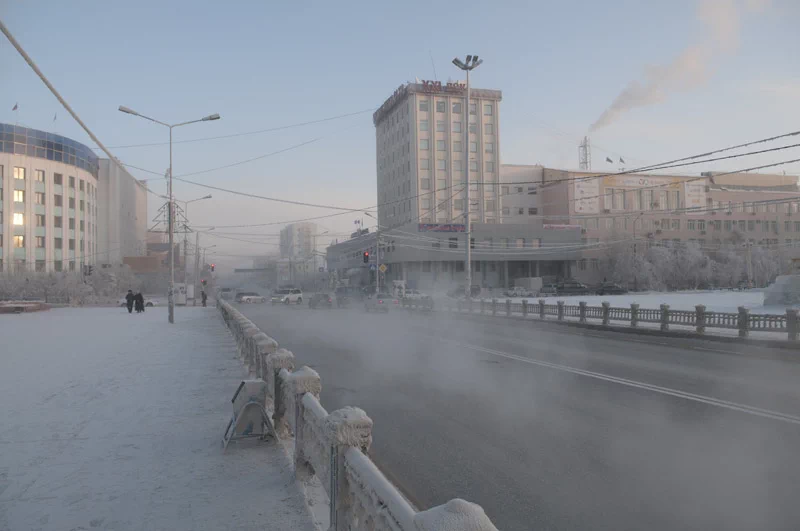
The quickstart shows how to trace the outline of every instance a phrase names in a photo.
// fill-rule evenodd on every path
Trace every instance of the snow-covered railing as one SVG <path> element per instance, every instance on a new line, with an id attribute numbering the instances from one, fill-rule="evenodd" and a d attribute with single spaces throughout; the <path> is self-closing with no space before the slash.
<path id="1" fill-rule="evenodd" d="M 272 413 L 271 418 L 278 436 L 282 438 L 294 437 L 294 459 L 296 475 L 300 478 L 317 476 L 330 499 L 330 531 L 497 531 L 480 506 L 460 499 L 456 499 L 419 513 L 366 455 L 372 441 L 372 420 L 359 408 L 347 407 L 328 413 L 320 402 L 321 382 L 318 373 L 307 366 L 294 371 L 294 354 L 278 347 L 277 342 L 262 332 L 248 319 L 226 301 L 220 300 L 217 304 L 223 319 L 236 340 L 240 355 L 251 375 L 266 380 L 268 396 L 265 408 Z"/>
<path id="2" fill-rule="evenodd" d="M 635 302 L 628 307 L 611 307 L 609 302 L 604 302 L 599 306 L 589 306 L 582 301 L 576 305 L 566 305 L 564 301 L 559 301 L 555 304 L 547 304 L 544 299 L 539 299 L 537 304 L 529 303 L 526 299 L 516 303 L 509 299 L 501 302 L 496 299 L 476 301 L 455 300 L 435 305 L 434 309 L 450 312 L 512 317 L 519 317 L 546 320 L 550 317 L 555 317 L 559 321 L 576 321 L 584 324 L 594 320 L 607 327 L 613 322 L 627 322 L 631 328 L 643 324 L 656 324 L 660 330 L 665 332 L 670 330 L 670 325 L 680 326 L 682 332 L 693 328 L 697 334 L 705 334 L 707 329 L 729 329 L 738 330 L 738 337 L 747 337 L 751 331 L 781 333 L 786 335 L 789 341 L 797 341 L 800 328 L 797 309 L 787 309 L 785 314 L 750 314 L 748 309 L 739 306 L 737 313 L 709 312 L 704 305 L 697 305 L 694 310 L 670 310 L 669 305 L 663 304 L 658 308 L 641 308 Z M 410 310 L 431 310 L 430 304 L 423 307 L 410 303 L 404 303 L 404 307 Z"/>

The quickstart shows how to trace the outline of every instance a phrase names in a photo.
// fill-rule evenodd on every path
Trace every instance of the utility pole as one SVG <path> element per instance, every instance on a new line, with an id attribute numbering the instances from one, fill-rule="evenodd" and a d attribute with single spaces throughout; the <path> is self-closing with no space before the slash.
<path id="1" fill-rule="evenodd" d="M 196 306 L 197 299 L 199 286 L 199 264 L 200 256 L 199 235 L 199 231 L 196 231 L 195 255 L 194 278 L 194 288 L 195 296 L 193 302 L 193 306 Z"/>
<path id="2" fill-rule="evenodd" d="M 477 56 L 467 55 L 465 62 L 457 58 L 453 59 L 453 64 L 466 72 L 466 89 L 465 108 L 464 110 L 466 119 L 464 151 L 466 160 L 465 169 L 466 188 L 465 199 L 465 214 L 466 218 L 465 223 L 466 244 L 465 265 L 465 297 L 471 298 L 471 286 L 472 282 L 471 267 L 471 213 L 470 190 L 469 172 L 470 160 L 469 154 L 470 105 L 471 94 L 470 93 L 470 72 L 483 62 Z M 476 106 L 476 126 L 480 126 L 477 119 L 479 115 L 479 111 Z"/>
<path id="3" fill-rule="evenodd" d="M 753 288 L 753 278 L 752 255 L 752 242 L 748 240 L 745 244 L 746 248 L 746 259 L 748 282 L 748 288 Z"/>

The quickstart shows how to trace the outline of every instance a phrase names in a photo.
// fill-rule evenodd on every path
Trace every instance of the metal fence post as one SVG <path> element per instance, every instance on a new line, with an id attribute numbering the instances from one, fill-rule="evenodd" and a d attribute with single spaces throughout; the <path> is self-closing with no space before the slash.
<path id="1" fill-rule="evenodd" d="M 545 319 L 545 300 L 543 299 L 539 299 L 538 303 L 539 307 L 539 314 L 541 320 Z"/>
<path id="2" fill-rule="evenodd" d="M 497 308 L 497 299 L 492 299 L 492 315 L 495 316 L 496 316 Z"/>
<path id="3" fill-rule="evenodd" d="M 639 318 L 639 304 L 635 303 L 631 303 L 631 327 L 636 327 L 638 326 Z"/>
<path id="4" fill-rule="evenodd" d="M 565 301 L 557 301 L 557 318 L 559 321 L 563 321 L 564 319 L 565 310 L 564 305 L 565 307 Z"/>
<path id="5" fill-rule="evenodd" d="M 509 317 L 510 317 L 511 313 L 511 301 L 510 299 L 506 299 L 506 316 Z"/>
<path id="6" fill-rule="evenodd" d="M 609 325 L 610 311 L 610 303 L 608 302 L 601 302 L 602 312 L 602 325 L 607 326 Z"/>
<path id="7" fill-rule="evenodd" d="M 699 334 L 704 334 L 706 326 L 706 306 L 701 304 L 695 306 L 696 312 L 696 332 Z"/>
<path id="8" fill-rule="evenodd" d="M 747 337 L 749 334 L 749 310 L 741 305 L 738 309 L 738 325 L 739 337 Z"/>
<path id="9" fill-rule="evenodd" d="M 786 318 L 788 337 L 789 341 L 798 341 L 798 310 L 794 309 L 786 309 Z"/>
<path id="10" fill-rule="evenodd" d="M 584 323 L 586 323 L 586 311 L 587 303 L 584 301 L 580 301 L 579 304 L 579 322 Z"/>
<path id="11" fill-rule="evenodd" d="M 660 307 L 661 312 L 660 319 L 660 331 L 669 331 L 669 304 L 661 304 Z"/>
<path id="12" fill-rule="evenodd" d="M 522 302 L 522 308 L 523 318 L 527 317 L 528 311 L 528 303 L 527 299 L 523 299 Z"/>

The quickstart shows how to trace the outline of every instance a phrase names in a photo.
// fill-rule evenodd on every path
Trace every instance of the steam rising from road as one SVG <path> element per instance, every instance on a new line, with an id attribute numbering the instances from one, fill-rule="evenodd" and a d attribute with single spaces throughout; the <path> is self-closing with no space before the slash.
<path id="1" fill-rule="evenodd" d="M 738 46 L 742 16 L 751 12 L 763 10 L 768 6 L 770 0 L 700 0 L 696 12 L 696 17 L 704 27 L 703 37 L 697 42 L 690 44 L 668 64 L 650 66 L 645 72 L 642 80 L 632 80 L 612 103 L 590 127 L 591 132 L 611 124 L 627 111 L 663 101 L 673 92 L 693 89 L 705 83 L 713 73 L 715 61 L 723 55 L 734 52 Z"/>

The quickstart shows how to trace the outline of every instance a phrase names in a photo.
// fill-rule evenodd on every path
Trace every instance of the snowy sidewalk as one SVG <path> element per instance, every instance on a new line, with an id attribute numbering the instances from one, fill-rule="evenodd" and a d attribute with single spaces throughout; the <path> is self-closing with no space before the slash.
<path id="1" fill-rule="evenodd" d="M 232 340 L 214 308 L 176 308 L 176 325 L 167 324 L 166 308 L 148 309 L 146 313 L 129 315 L 124 308 L 56 309 L 41 313 L 0 316 L 0 530 L 248 530 L 253 529 L 314 530 L 303 496 L 295 483 L 292 466 L 282 449 L 273 442 L 245 441 L 222 452 L 221 437 L 231 414 L 231 398 L 244 373 Z"/>

